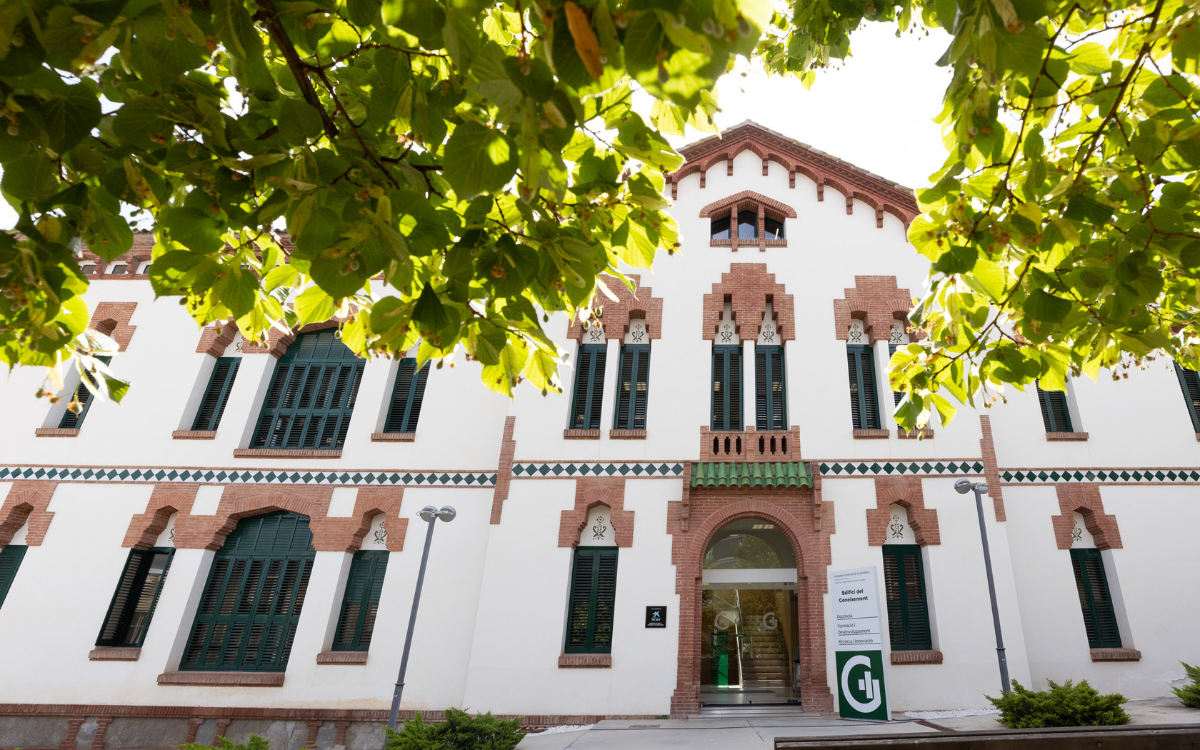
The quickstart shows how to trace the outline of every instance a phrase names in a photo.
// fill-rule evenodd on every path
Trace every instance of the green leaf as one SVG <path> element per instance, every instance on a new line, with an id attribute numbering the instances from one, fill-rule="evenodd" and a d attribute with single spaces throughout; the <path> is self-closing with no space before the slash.
<path id="1" fill-rule="evenodd" d="M 434 0 L 385 0 L 382 4 L 382 13 L 385 24 L 396 26 L 416 36 L 426 49 L 440 49 L 443 43 L 442 34 L 446 19 L 446 12 L 442 4 Z"/>
<path id="2" fill-rule="evenodd" d="M 160 212 L 156 226 L 161 230 L 166 230 L 172 239 L 195 253 L 210 254 L 220 250 L 226 245 L 222 237 L 221 224 L 203 210 L 194 208 L 169 208 Z"/>
<path id="3" fill-rule="evenodd" d="M 1022 307 L 1025 313 L 1031 320 L 1050 323 L 1062 322 L 1071 309 L 1071 302 L 1049 294 L 1040 288 L 1030 293 Z"/>
<path id="4" fill-rule="evenodd" d="M 469 120 L 457 128 L 447 145 L 444 166 L 444 176 L 450 183 L 461 200 L 468 200 L 482 193 L 498 191 L 508 183 L 516 172 L 518 161 L 518 150 L 513 141 L 504 134 Z"/>
<path id="5" fill-rule="evenodd" d="M 58 174 L 56 164 L 44 154 L 34 153 L 10 161 L 5 166 L 0 187 L 6 194 L 19 201 L 36 201 L 51 195 L 56 191 L 58 183 Z"/>
<path id="6" fill-rule="evenodd" d="M 46 132 L 50 139 L 50 145 L 58 154 L 63 154 L 85 137 L 99 124 L 102 112 L 100 103 L 95 93 L 84 84 L 68 87 L 64 93 L 53 96 L 40 106 L 40 115 Z"/>
<path id="7" fill-rule="evenodd" d="M 323 132 L 323 124 L 319 113 L 310 105 L 302 99 L 290 98 L 283 98 L 280 104 L 279 129 L 282 136 L 289 145 L 298 146 L 319 135 Z"/>
<path id="8" fill-rule="evenodd" d="M 151 136 L 163 136 L 171 130 L 174 118 L 170 105 L 158 98 L 148 97 L 137 97 L 125 103 L 118 111 L 112 125 L 113 133 L 126 144 L 149 150 L 157 147 L 157 143 L 151 140 Z"/>
<path id="9" fill-rule="evenodd" d="M 314 323 L 326 321 L 333 317 L 335 310 L 334 299 L 318 286 L 311 286 L 295 298 L 294 304 L 296 313 L 298 317 L 297 326 L 302 326 Z"/>
<path id="10" fill-rule="evenodd" d="M 1105 47 L 1095 42 L 1087 42 L 1075 47 L 1070 57 L 1070 67 L 1073 72 L 1083 75 L 1100 75 L 1108 72 L 1111 67 L 1111 60 Z"/>
<path id="11" fill-rule="evenodd" d="M 245 61 L 261 57 L 263 50 L 262 42 L 250 16 L 241 0 L 212 0 L 213 23 L 220 39 L 230 53 L 238 60 Z"/>
<path id="12" fill-rule="evenodd" d="M 452 318 L 431 285 L 425 284 L 413 310 L 412 319 L 420 326 L 422 331 L 436 334 L 448 328 L 456 317 Z"/>

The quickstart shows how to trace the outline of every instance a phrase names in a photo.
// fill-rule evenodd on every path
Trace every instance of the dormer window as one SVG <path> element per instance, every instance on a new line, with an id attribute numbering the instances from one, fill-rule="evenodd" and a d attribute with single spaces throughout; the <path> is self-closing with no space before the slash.
<path id="1" fill-rule="evenodd" d="M 115 263 L 107 270 L 108 274 L 115 275 L 123 275 L 127 272 L 128 266 L 126 263 Z"/>
<path id="2" fill-rule="evenodd" d="M 738 222 L 738 239 L 758 239 L 757 224 L 757 213 L 752 211 L 739 211 L 737 216 Z"/>
<path id="3" fill-rule="evenodd" d="M 80 265 L 81 272 L 85 275 L 91 275 L 95 274 L 96 270 L 96 263 L 84 263 Z"/>
<path id="4" fill-rule="evenodd" d="M 723 217 L 725 218 L 713 219 L 711 222 L 711 240 L 730 240 L 730 217 Z"/>
<path id="5" fill-rule="evenodd" d="M 794 219 L 798 216 L 793 208 L 769 197 L 750 191 L 743 191 L 704 207 L 700 212 L 700 218 L 710 219 L 710 242 L 712 247 L 729 247 L 735 252 L 741 247 L 758 246 L 760 250 L 766 250 L 767 246 L 786 247 L 785 223 L 788 218 Z"/>
<path id="6" fill-rule="evenodd" d="M 783 221 L 770 218 L 766 218 L 764 222 L 764 235 L 766 240 L 781 240 L 785 238 Z"/>

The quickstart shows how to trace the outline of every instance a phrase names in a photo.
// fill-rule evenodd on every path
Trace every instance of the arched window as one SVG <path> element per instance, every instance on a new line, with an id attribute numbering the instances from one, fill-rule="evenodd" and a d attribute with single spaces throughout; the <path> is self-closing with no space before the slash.
<path id="1" fill-rule="evenodd" d="M 308 518 L 294 513 L 278 512 L 242 519 L 215 556 L 180 668 L 184 670 L 221 670 L 285 672 L 315 558 Z"/>
<path id="2" fill-rule="evenodd" d="M 739 211 L 737 215 L 738 227 L 738 239 L 758 239 L 757 217 L 757 213 L 753 211 Z"/>
<path id="3" fill-rule="evenodd" d="M 251 448 L 337 450 L 343 447 L 365 362 L 343 344 L 333 329 L 301 334 L 280 358 L 257 425 Z"/>

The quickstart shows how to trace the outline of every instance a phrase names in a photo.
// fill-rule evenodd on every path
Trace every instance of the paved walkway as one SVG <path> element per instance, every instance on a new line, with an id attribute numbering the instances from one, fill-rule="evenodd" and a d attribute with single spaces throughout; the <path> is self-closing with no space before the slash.
<path id="1" fill-rule="evenodd" d="M 694 718 L 678 720 L 603 721 L 586 730 L 548 734 L 527 734 L 517 750 L 640 750 L 644 748 L 711 748 L 715 750 L 772 750 L 776 737 L 823 736 L 916 733 L 943 729 L 947 731 L 1002 729 L 994 714 L 977 716 L 926 720 L 926 724 L 897 713 L 895 721 L 887 723 L 844 720 L 832 715 L 805 714 L 784 718 Z M 1174 697 L 1132 701 L 1125 706 L 1134 724 L 1200 724 L 1200 709 L 1183 708 Z"/>

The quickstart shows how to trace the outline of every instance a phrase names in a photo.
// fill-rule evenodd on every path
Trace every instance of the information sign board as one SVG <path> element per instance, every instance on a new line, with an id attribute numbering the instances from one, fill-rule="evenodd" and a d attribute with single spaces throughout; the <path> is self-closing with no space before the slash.
<path id="1" fill-rule="evenodd" d="M 886 690 L 886 679 L 883 656 L 883 634 L 878 595 L 877 570 L 873 565 L 855 569 L 830 572 L 829 584 L 835 627 L 835 657 L 840 715 L 845 718 L 889 720 L 891 716 Z"/>

